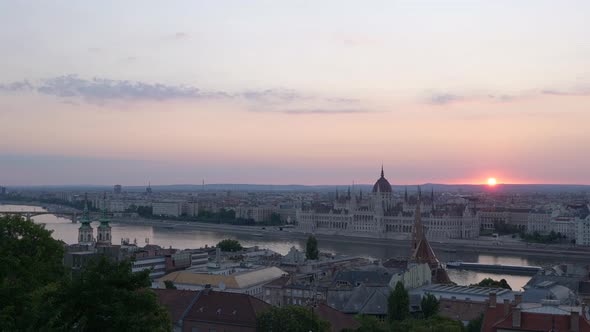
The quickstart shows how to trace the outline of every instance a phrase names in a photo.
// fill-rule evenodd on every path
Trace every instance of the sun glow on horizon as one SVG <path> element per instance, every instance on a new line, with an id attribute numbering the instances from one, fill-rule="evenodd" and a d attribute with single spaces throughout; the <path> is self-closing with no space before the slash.
<path id="1" fill-rule="evenodd" d="M 497 184 L 497 180 L 494 178 L 492 177 L 487 179 L 487 184 L 490 186 L 495 186 Z"/>

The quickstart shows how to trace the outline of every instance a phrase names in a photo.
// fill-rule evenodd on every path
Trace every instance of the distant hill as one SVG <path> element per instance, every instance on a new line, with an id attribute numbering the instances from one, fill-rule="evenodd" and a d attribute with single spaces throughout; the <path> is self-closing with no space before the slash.
<path id="1" fill-rule="evenodd" d="M 425 183 L 420 185 L 424 193 L 429 193 L 433 188 L 435 192 L 464 192 L 462 193 L 483 192 L 514 193 L 536 193 L 583 192 L 590 192 L 590 185 L 552 184 L 499 184 L 494 187 L 490 187 L 486 185 L 438 184 Z M 204 185 L 184 184 L 178 184 L 176 185 L 157 185 L 151 186 L 154 192 L 185 191 L 192 191 L 196 192 L 204 190 L 209 191 L 240 191 L 263 192 L 273 191 L 282 192 L 307 192 L 311 191 L 324 192 L 334 191 L 346 192 L 350 186 L 344 185 L 276 185 L 250 184 L 208 184 Z M 93 185 L 55 185 L 51 186 L 9 186 L 8 190 L 71 191 L 87 191 L 91 192 L 100 191 L 113 191 L 113 186 Z M 402 192 L 407 188 L 408 192 L 411 193 L 416 191 L 417 185 L 393 185 L 393 191 Z M 122 190 L 130 192 L 136 192 L 145 191 L 146 186 L 124 186 Z M 362 190 L 364 192 L 368 192 L 372 190 L 372 185 L 364 184 L 358 184 L 354 186 L 354 191 Z"/>

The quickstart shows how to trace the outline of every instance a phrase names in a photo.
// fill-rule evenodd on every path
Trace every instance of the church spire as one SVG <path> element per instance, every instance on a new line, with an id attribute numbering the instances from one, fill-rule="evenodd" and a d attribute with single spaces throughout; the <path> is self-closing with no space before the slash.
<path id="1" fill-rule="evenodd" d="M 84 206 L 83 214 L 80 220 L 81 226 L 80 224 L 79 230 L 78 243 L 83 244 L 91 244 L 93 240 L 93 230 L 91 225 L 91 221 L 89 215 L 88 200 L 87 193 L 85 193 Z"/>
<path id="2" fill-rule="evenodd" d="M 431 200 L 432 210 L 434 210 L 435 206 L 434 191 L 434 187 L 432 187 L 431 196 Z"/>
<path id="3" fill-rule="evenodd" d="M 110 245 L 112 240 L 111 235 L 111 228 L 109 224 L 110 220 L 108 216 L 107 204 L 106 197 L 106 193 L 104 193 L 103 198 L 103 204 L 102 215 L 99 220 L 100 224 L 98 228 L 98 243 L 102 245 Z"/>
<path id="4" fill-rule="evenodd" d="M 405 188 L 404 198 L 404 202 L 407 203 L 408 203 L 408 196 L 407 185 Z"/>
<path id="5" fill-rule="evenodd" d="M 424 236 L 424 229 L 421 218 L 421 190 L 419 185 L 418 188 L 418 196 L 417 203 L 415 209 L 415 217 L 414 232 L 412 241 L 413 246 L 413 250 L 415 250 L 420 242 L 423 240 Z"/>
<path id="6" fill-rule="evenodd" d="M 383 165 L 382 163 L 381 174 L 381 178 L 384 178 L 384 170 Z"/>

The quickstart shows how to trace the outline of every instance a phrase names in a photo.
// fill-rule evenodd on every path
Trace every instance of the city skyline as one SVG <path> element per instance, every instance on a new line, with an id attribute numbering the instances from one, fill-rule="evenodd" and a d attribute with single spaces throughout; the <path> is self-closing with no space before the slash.
<path id="1" fill-rule="evenodd" d="M 229 2 L 201 3 L 179 1 L 168 4 L 154 2 L 46 3 L 6 1 L 0 4 L 0 72 L 0 123 L 0 185 L 121 184 L 125 185 L 207 183 L 293 184 L 318 185 L 374 182 L 382 162 L 391 184 L 436 183 L 461 184 L 485 184 L 490 177 L 501 183 L 589 184 L 590 155 L 584 152 L 590 142 L 590 112 L 590 45 L 587 40 L 589 2 L 499 1 L 376 2 L 363 8 L 352 2 L 292 3 L 253 2 L 240 8 Z"/>

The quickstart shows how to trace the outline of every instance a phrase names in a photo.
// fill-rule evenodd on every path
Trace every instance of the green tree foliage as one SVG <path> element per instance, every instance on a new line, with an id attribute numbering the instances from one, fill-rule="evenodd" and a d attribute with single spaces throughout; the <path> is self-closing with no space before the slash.
<path id="1" fill-rule="evenodd" d="M 409 295 L 402 282 L 398 281 L 395 286 L 394 290 L 389 294 L 388 301 L 388 319 L 390 323 L 397 321 L 403 321 L 409 317 Z"/>
<path id="2" fill-rule="evenodd" d="M 267 311 L 261 314 L 257 318 L 257 331 L 262 332 L 275 332 L 279 331 L 284 332 L 298 332 L 303 331 L 326 332 L 330 331 L 330 322 L 321 319 L 309 308 L 297 306 L 287 306 L 285 307 L 274 307 Z"/>
<path id="3" fill-rule="evenodd" d="M 221 208 L 218 213 L 218 218 L 222 220 L 234 220 L 235 218 L 235 211 L 230 209 L 228 210 Z"/>
<path id="4" fill-rule="evenodd" d="M 51 238 L 51 233 L 42 226 L 15 216 L 0 217 L 0 331 L 106 331 L 123 330 L 136 331 L 140 330 L 169 331 L 171 326 L 167 311 L 158 305 L 155 294 L 147 288 L 150 284 L 149 271 L 135 274 L 131 272 L 131 262 L 113 263 L 104 258 L 90 263 L 77 279 L 71 280 L 63 265 L 64 244 Z"/>
<path id="5" fill-rule="evenodd" d="M 67 281 L 47 299 L 48 309 L 44 327 L 52 330 L 83 331 L 171 331 L 172 325 L 167 310 L 158 304 L 155 293 L 149 289 L 150 284 L 149 270 L 136 273 L 131 272 L 131 262 L 127 261 L 119 262 L 113 262 L 104 257 L 100 257 L 90 262 L 82 272 L 79 278 Z"/>
<path id="6" fill-rule="evenodd" d="M 469 321 L 469 322 L 466 328 L 466 332 L 480 332 L 482 328 L 483 320 L 483 313 L 479 318 Z"/>
<path id="7" fill-rule="evenodd" d="M 431 317 L 433 318 L 419 320 L 415 319 L 409 319 L 399 322 L 392 323 L 390 331 L 395 332 L 462 332 L 465 330 L 462 322 L 438 316 Z"/>
<path id="8" fill-rule="evenodd" d="M 355 330 L 349 330 L 347 331 L 366 332 L 388 332 L 388 329 L 386 323 L 380 320 L 374 316 L 364 315 L 358 315 L 354 317 L 360 324 L 361 326 Z"/>
<path id="9" fill-rule="evenodd" d="M 11 330 L 27 330 L 36 318 L 37 311 L 35 303 L 41 294 L 50 289 L 56 287 L 56 283 L 63 277 L 64 271 L 62 262 L 64 250 L 63 243 L 53 239 L 50 232 L 42 226 L 26 220 L 19 216 L 5 216 L 0 218 L 0 329 Z"/>
<path id="10" fill-rule="evenodd" d="M 165 280 L 164 283 L 166 289 L 177 289 L 177 288 L 171 280 Z"/>
<path id="11" fill-rule="evenodd" d="M 549 234 L 545 235 L 541 235 L 539 232 L 535 231 L 535 232 L 527 234 L 521 233 L 520 235 L 526 242 L 541 243 L 545 244 L 550 243 L 554 243 L 559 242 L 566 237 L 561 234 L 562 233 L 556 233 L 555 231 L 551 231 Z"/>
<path id="12" fill-rule="evenodd" d="M 500 281 L 493 280 L 492 278 L 486 278 L 479 282 L 480 283 L 470 285 L 470 286 L 483 287 L 500 288 L 512 290 L 511 286 L 509 285 L 505 279 L 501 279 Z"/>
<path id="13" fill-rule="evenodd" d="M 319 258 L 319 254 L 318 245 L 317 239 L 312 235 L 310 235 L 307 240 L 306 247 L 306 259 L 315 260 Z"/>
<path id="14" fill-rule="evenodd" d="M 494 223 L 494 227 L 495 231 L 501 235 L 514 234 L 519 233 L 520 229 L 515 225 L 508 224 L 504 221 L 495 221 Z"/>
<path id="15" fill-rule="evenodd" d="M 281 217 L 279 213 L 273 212 L 272 214 L 271 212 L 269 223 L 271 225 L 282 225 Z"/>
<path id="16" fill-rule="evenodd" d="M 438 314 L 439 308 L 439 302 L 437 298 L 433 295 L 428 293 L 427 295 L 422 298 L 421 303 L 421 307 L 424 318 L 428 319 Z"/>
<path id="17" fill-rule="evenodd" d="M 242 250 L 243 248 L 240 243 L 236 240 L 230 239 L 226 239 L 221 241 L 216 245 L 222 250 L 220 251 L 229 252 L 234 252 Z"/>

